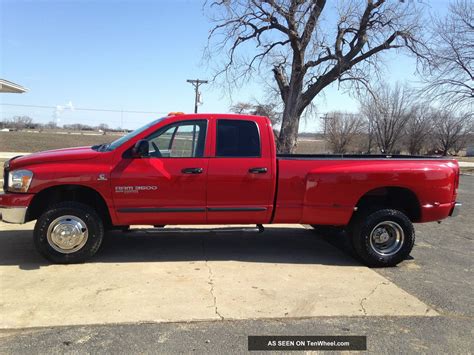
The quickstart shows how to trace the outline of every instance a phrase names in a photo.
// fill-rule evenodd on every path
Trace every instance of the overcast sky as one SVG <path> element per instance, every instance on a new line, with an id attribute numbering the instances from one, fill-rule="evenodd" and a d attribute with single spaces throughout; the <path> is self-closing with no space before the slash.
<path id="1" fill-rule="evenodd" d="M 211 24 L 202 9 L 202 1 L 195 0 L 115 1 L 108 0 L 94 1 L 44 1 L 0 0 L 0 30 L 1 48 L 0 77 L 20 84 L 30 89 L 25 95 L 3 94 L 0 98 L 0 119 L 20 114 L 28 115 L 43 123 L 59 118 L 59 124 L 80 122 L 95 125 L 103 122 L 115 127 L 135 128 L 159 116 L 171 111 L 192 112 L 194 96 L 192 86 L 185 81 L 189 78 L 208 78 L 211 70 L 202 62 L 202 56 Z M 318 115 L 332 110 L 357 111 L 357 103 L 334 85 L 326 90 L 323 97 L 316 100 Z M 387 81 L 413 81 L 416 68 L 413 60 L 397 53 L 386 55 Z M 203 103 L 200 112 L 227 112 L 232 102 L 230 98 L 223 95 L 220 89 L 208 85 L 202 87 Z M 257 80 L 234 92 L 232 101 L 247 100 L 261 97 L 262 87 Z M 442 14 L 447 10 L 448 0 L 427 0 L 433 11 Z M 81 108 L 91 108 L 154 112 L 146 114 L 77 110 Z M 318 129 L 318 119 L 310 119 L 300 130 L 313 131 Z M 51 106 L 56 108 L 15 107 L 5 104 Z"/>

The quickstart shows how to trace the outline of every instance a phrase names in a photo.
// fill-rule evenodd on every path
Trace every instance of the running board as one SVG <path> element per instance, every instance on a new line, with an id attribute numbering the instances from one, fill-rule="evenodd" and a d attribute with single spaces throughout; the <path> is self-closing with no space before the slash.
<path id="1" fill-rule="evenodd" d="M 260 224 L 255 227 L 240 227 L 206 228 L 161 228 L 139 229 L 130 229 L 129 232 L 138 231 L 147 233 L 168 234 L 176 234 L 205 233 L 215 233 L 213 234 L 222 233 L 233 233 L 237 232 L 250 233 L 264 233 L 264 226 Z"/>

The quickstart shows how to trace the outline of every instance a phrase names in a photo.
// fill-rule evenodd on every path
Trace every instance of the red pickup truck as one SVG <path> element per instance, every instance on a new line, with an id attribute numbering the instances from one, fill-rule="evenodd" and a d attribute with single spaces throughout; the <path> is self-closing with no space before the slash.
<path id="1" fill-rule="evenodd" d="M 45 258 L 57 263 L 81 262 L 97 253 L 106 230 L 127 228 L 131 225 L 257 224 L 286 223 L 345 227 L 356 255 L 369 266 L 392 266 L 403 260 L 410 252 L 414 244 L 415 233 L 412 223 L 436 221 L 457 214 L 460 205 L 456 200 L 460 168 L 455 160 L 404 156 L 277 155 L 272 128 L 268 117 L 221 114 L 171 114 L 154 121 L 109 144 L 49 151 L 13 158 L 4 166 L 4 193 L 0 195 L 0 212 L 4 222 L 21 223 L 37 219 L 33 235 L 36 248 Z"/>

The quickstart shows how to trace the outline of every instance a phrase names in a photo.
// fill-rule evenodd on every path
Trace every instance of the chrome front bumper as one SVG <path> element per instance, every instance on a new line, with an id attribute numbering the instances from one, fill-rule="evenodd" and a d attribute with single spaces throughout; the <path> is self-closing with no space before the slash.
<path id="1" fill-rule="evenodd" d="M 462 205 L 462 203 L 456 202 L 450 213 L 450 217 L 455 217 L 459 215 Z"/>
<path id="2" fill-rule="evenodd" d="M 27 208 L 28 207 L 0 207 L 0 221 L 17 224 L 21 224 L 25 223 Z"/>

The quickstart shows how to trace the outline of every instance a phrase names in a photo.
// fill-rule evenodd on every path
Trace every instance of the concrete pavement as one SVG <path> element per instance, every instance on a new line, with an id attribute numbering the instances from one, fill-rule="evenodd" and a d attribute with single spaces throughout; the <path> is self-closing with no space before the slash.
<path id="1" fill-rule="evenodd" d="M 34 251 L 31 236 L 33 223 L 22 226 L 0 224 L 0 275 L 1 285 L 0 304 L 1 310 L 0 329 L 93 324 L 192 321 L 201 320 L 282 318 L 300 318 L 320 316 L 434 316 L 438 313 L 376 272 L 357 263 L 352 258 L 316 237 L 314 232 L 299 225 L 283 226 L 271 226 L 262 234 L 245 234 L 151 235 L 147 233 L 117 233 L 110 235 L 100 254 L 88 263 L 77 265 L 49 265 Z"/>

